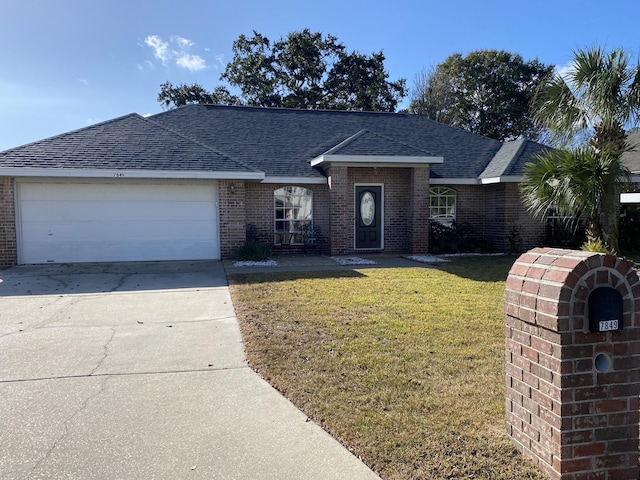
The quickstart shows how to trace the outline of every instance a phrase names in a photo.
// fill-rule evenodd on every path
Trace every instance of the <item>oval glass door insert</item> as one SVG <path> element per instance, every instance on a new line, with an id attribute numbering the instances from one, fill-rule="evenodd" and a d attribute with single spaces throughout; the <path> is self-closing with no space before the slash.
<path id="1" fill-rule="evenodd" d="M 360 214 L 362 222 L 365 226 L 369 226 L 373 223 L 375 216 L 375 203 L 374 198 L 371 192 L 366 192 L 361 196 L 360 210 Z"/>

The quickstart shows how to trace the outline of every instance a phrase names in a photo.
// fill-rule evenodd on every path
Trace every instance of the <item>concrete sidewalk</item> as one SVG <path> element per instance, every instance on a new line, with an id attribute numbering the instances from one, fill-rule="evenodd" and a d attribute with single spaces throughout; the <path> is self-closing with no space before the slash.
<path id="1" fill-rule="evenodd" d="M 0 272 L 0 479 L 10 479 L 372 479 L 380 478 L 252 371 L 245 361 L 242 341 L 221 262 L 166 262 L 18 267 Z"/>

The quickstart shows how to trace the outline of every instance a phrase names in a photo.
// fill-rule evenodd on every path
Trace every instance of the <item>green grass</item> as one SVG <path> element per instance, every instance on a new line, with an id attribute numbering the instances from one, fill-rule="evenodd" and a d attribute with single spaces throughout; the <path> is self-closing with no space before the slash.
<path id="1" fill-rule="evenodd" d="M 474 257 L 455 260 L 438 268 L 374 269 L 335 272 L 295 273 L 242 275 L 230 277 L 231 291 L 245 341 L 249 364 L 315 421 L 332 434 L 385 479 L 483 479 L 544 478 L 513 448 L 504 432 L 504 321 L 502 299 L 507 272 L 516 257 Z"/>

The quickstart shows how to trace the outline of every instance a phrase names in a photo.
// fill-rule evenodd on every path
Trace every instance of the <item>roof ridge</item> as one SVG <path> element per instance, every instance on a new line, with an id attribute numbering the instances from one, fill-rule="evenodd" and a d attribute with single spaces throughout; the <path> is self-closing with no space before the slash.
<path id="1" fill-rule="evenodd" d="M 354 134 L 348 137 L 339 143 L 335 145 L 328 150 L 322 153 L 321 155 L 329 155 L 338 150 L 351 143 L 361 136 L 367 133 L 369 131 L 366 129 L 362 129 Z"/>
<path id="2" fill-rule="evenodd" d="M 319 155 L 330 155 L 335 152 L 354 142 L 357 139 L 367 134 L 369 134 L 379 138 L 385 141 L 404 146 L 431 156 L 433 156 L 432 153 L 416 146 L 378 133 L 367 129 L 362 129 L 335 145 L 328 150 Z"/>
<path id="3" fill-rule="evenodd" d="M 496 177 L 502 176 L 502 174 L 512 166 L 523 150 L 525 143 L 531 141 L 525 138 L 521 138 L 506 142 L 501 142 L 501 146 L 492 158 L 479 176 L 480 179 L 486 176 Z M 500 170 L 498 175 L 488 172 L 491 168 L 495 168 L 500 159 L 498 157 L 505 147 L 511 147 L 518 143 L 519 144 L 506 163 Z"/>
<path id="4" fill-rule="evenodd" d="M 193 104 L 183 105 L 152 115 L 155 116 L 161 115 L 183 109 L 203 107 L 207 108 L 224 109 L 246 109 L 261 110 L 280 111 L 305 112 L 313 114 L 328 113 L 356 114 L 377 115 L 404 116 L 412 116 L 414 115 L 404 112 L 391 112 L 381 111 L 359 110 L 320 109 L 284 107 L 268 107 L 252 105 L 232 105 L 218 104 L 197 103 Z"/>
<path id="5" fill-rule="evenodd" d="M 150 123 L 157 127 L 169 132 L 182 138 L 190 142 L 225 158 L 237 164 L 242 167 L 254 172 L 259 172 L 262 170 L 258 170 L 233 157 L 214 148 L 189 136 L 182 132 L 166 126 L 152 120 L 148 117 L 140 117 L 145 121 Z"/>

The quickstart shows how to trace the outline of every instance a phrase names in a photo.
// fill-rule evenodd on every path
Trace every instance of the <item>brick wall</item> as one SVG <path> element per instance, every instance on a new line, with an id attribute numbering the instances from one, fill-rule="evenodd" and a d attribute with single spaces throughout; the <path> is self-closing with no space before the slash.
<path id="1" fill-rule="evenodd" d="M 329 199 L 331 215 L 330 218 L 330 253 L 333 255 L 344 255 L 352 252 L 354 243 L 353 232 L 354 219 L 353 200 L 353 187 L 349 188 L 348 168 L 343 166 L 331 166 L 329 170 Z"/>
<path id="2" fill-rule="evenodd" d="M 578 251 L 537 248 L 523 255 L 514 264 L 507 279 L 504 307 L 506 319 L 506 415 L 507 433 L 520 452 L 534 461 L 541 470 L 553 480 L 574 480 L 599 479 L 636 480 L 638 476 L 638 437 L 640 378 L 640 317 L 636 314 L 640 309 L 640 281 L 629 263 L 616 257 Z M 598 287 L 612 287 L 622 297 L 623 329 L 609 332 L 591 332 L 589 328 L 589 296 Z M 597 367 L 597 358 L 609 361 L 606 369 Z"/>
<path id="3" fill-rule="evenodd" d="M 527 212 L 520 195 L 518 184 L 514 183 L 506 184 L 474 185 L 442 185 L 457 191 L 456 219 L 458 223 L 470 223 L 476 227 L 479 232 L 492 242 L 496 251 L 509 252 L 513 250 L 520 252 L 542 245 L 544 237 L 545 227 L 544 223 L 535 219 Z M 511 246 L 510 235 L 515 245 Z"/>
<path id="4" fill-rule="evenodd" d="M 412 228 L 410 234 L 410 253 L 419 254 L 428 252 L 429 216 L 429 179 L 430 171 L 429 167 L 413 167 L 411 171 L 410 206 Z"/>
<path id="5" fill-rule="evenodd" d="M 220 180 L 218 184 L 219 191 L 220 233 L 220 247 L 221 259 L 233 258 L 235 249 L 244 243 L 246 236 L 246 208 L 245 204 L 246 186 L 245 182 L 236 180 Z"/>
<path id="6" fill-rule="evenodd" d="M 291 184 L 275 184 L 247 183 L 245 190 L 245 206 L 246 212 L 245 217 L 246 223 L 255 225 L 260 240 L 274 247 L 274 191 L 280 188 L 293 185 Z M 313 192 L 313 222 L 320 228 L 322 245 L 318 246 L 317 250 L 322 251 L 328 249 L 330 225 L 329 220 L 329 192 L 326 185 L 311 185 L 293 184 L 309 189 Z M 291 248 L 295 252 L 304 248 L 295 246 Z M 244 233 L 240 243 L 244 242 Z"/>
<path id="7" fill-rule="evenodd" d="M 14 178 L 10 177 L 0 177 L 0 268 L 16 265 L 17 259 L 16 217 L 15 210 L 15 185 Z"/>

